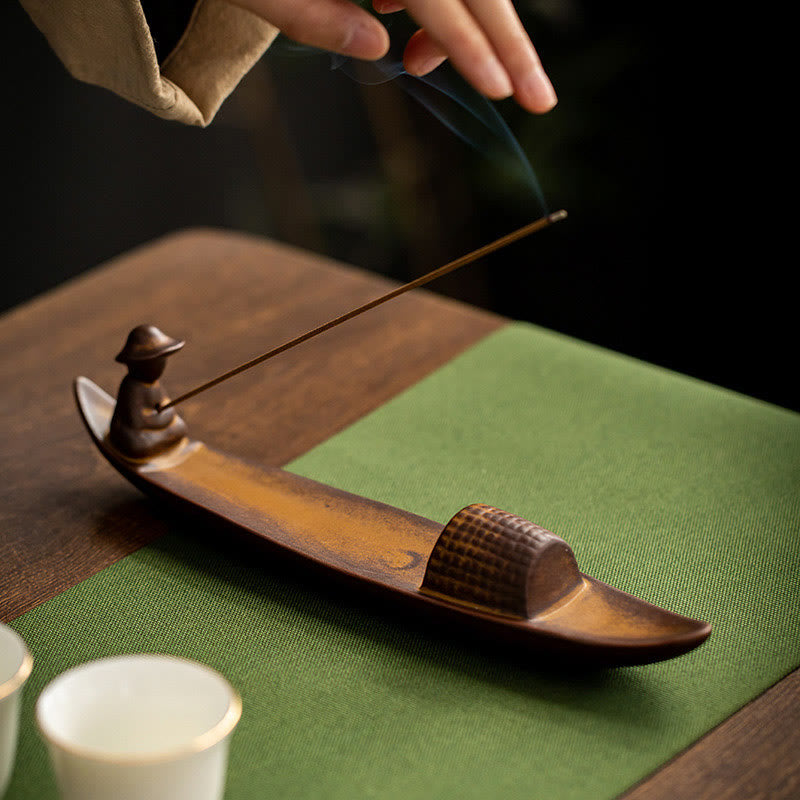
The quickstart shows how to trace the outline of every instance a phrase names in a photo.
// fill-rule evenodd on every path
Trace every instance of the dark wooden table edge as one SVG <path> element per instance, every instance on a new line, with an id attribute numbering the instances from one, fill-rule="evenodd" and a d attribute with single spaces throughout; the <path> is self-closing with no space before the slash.
<path id="1" fill-rule="evenodd" d="M 741 800 L 760 798 L 772 800 L 788 800 L 800 797 L 800 668 L 796 668 L 622 794 L 619 800 L 695 800 L 699 798 Z M 782 764 L 786 766 L 785 771 L 778 768 Z"/>

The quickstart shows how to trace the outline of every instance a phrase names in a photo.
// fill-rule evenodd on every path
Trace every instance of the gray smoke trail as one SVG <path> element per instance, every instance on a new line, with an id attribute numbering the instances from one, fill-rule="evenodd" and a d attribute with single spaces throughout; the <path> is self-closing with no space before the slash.
<path id="1" fill-rule="evenodd" d="M 367 85 L 374 85 L 393 81 L 423 106 L 457 136 L 479 152 L 489 155 L 499 147 L 502 153 L 518 166 L 522 178 L 534 195 L 543 215 L 548 209 L 539 182 L 528 158 L 507 124 L 493 103 L 470 86 L 447 62 L 426 76 L 413 76 L 405 71 L 402 64 L 402 53 L 408 37 L 414 29 L 407 27 L 409 21 L 396 13 L 392 19 L 382 19 L 383 24 L 389 29 L 392 43 L 389 53 L 384 58 L 373 62 L 361 61 L 329 52 L 331 68 L 339 70 L 355 81 Z M 295 54 L 321 53 L 316 49 L 300 45 L 279 37 L 276 49 Z"/>
<path id="2" fill-rule="evenodd" d="M 520 167 L 526 181 L 532 190 L 543 213 L 548 213 L 542 190 L 532 167 L 520 144 L 493 103 L 474 89 L 446 63 L 426 76 L 413 76 L 405 71 L 400 60 L 390 54 L 377 62 L 364 62 L 331 53 L 332 68 L 340 70 L 357 82 L 371 85 L 393 81 L 422 105 L 455 134 L 472 147 L 484 154 L 490 153 L 493 145 L 500 144 Z"/>

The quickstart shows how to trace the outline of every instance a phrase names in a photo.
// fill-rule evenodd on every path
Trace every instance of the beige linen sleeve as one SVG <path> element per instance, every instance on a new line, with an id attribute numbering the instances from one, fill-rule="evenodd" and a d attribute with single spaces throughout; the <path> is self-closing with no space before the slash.
<path id="1" fill-rule="evenodd" d="M 187 28 L 175 48 L 159 67 L 149 27 L 139 0 L 21 0 L 22 5 L 71 74 L 77 79 L 103 87 L 165 119 L 202 126 L 210 123 L 224 100 L 270 45 L 278 33 L 276 28 L 250 12 L 221 0 L 198 0 Z"/>

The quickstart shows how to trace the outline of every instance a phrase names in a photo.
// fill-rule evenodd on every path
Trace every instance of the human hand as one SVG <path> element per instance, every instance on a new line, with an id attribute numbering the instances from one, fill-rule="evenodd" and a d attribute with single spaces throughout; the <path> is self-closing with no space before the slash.
<path id="1" fill-rule="evenodd" d="M 412 75 L 426 75 L 447 58 L 472 86 L 493 100 L 513 96 L 521 106 L 534 113 L 545 113 L 557 103 L 556 95 L 529 37 L 522 25 L 510 0 L 372 0 L 374 9 L 382 14 L 405 9 L 421 28 L 409 40 L 404 53 L 404 68 Z M 231 0 L 275 25 L 287 37 L 301 43 L 364 60 L 376 60 L 385 55 L 389 47 L 389 35 L 378 19 L 349 0 Z"/>

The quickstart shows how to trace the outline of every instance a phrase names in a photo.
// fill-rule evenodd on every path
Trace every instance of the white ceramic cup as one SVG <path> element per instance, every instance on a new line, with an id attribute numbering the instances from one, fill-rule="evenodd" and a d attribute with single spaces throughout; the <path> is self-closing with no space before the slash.
<path id="1" fill-rule="evenodd" d="M 32 658 L 22 638 L 12 628 L 0 623 L 0 798 L 4 794 L 9 782 L 13 768 L 17 744 L 22 688 L 30 674 L 32 667 Z"/>
<path id="2" fill-rule="evenodd" d="M 241 698 L 224 677 L 206 665 L 168 655 L 135 654 L 92 661 L 64 672 L 44 688 L 36 703 L 36 721 L 46 743 L 63 800 L 220 800 L 224 793 L 229 739 L 241 715 Z"/>

